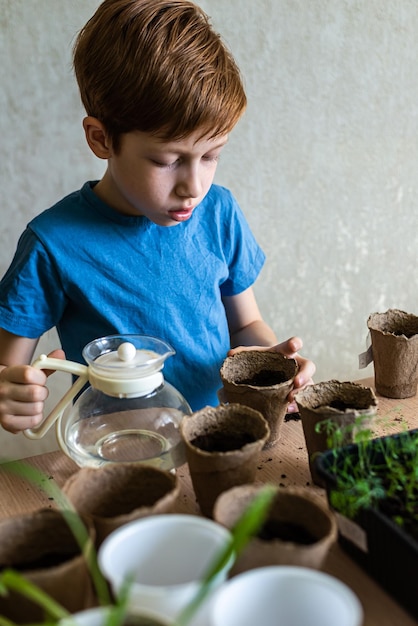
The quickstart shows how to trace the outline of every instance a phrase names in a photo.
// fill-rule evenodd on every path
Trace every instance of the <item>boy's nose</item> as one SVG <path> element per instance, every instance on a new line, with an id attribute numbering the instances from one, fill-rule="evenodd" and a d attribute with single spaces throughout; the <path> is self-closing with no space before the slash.
<path id="1" fill-rule="evenodd" d="M 201 193 L 202 189 L 200 181 L 197 172 L 192 169 L 187 170 L 178 182 L 176 186 L 176 192 L 179 197 L 194 198 L 198 198 Z"/>

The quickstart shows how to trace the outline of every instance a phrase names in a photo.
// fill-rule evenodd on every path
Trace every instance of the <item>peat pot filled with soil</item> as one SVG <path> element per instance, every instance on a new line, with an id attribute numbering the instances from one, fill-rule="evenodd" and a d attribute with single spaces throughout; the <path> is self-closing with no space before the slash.
<path id="1" fill-rule="evenodd" d="M 60 512 L 52 509 L 42 509 L 31 513 L 18 515 L 0 521 L 0 570 L 12 569 L 18 572 L 70 612 L 75 612 L 94 606 L 97 600 L 94 591 L 86 559 L 66 520 Z M 0 615 L 19 624 L 42 622 L 44 615 L 43 609 L 33 600 L 25 597 L 17 590 L 12 590 L 8 595 L 0 595 Z M 94 529 L 88 526 L 90 542 L 94 543 Z"/>
<path id="2" fill-rule="evenodd" d="M 331 546 L 337 539 L 337 527 L 334 514 L 310 489 L 301 487 L 277 487 L 276 493 L 265 522 L 257 534 L 238 557 L 231 571 L 232 575 L 251 569 L 268 565 L 297 565 L 320 569 Z M 238 486 L 227 491 L 220 495 L 215 504 L 214 511 L 214 520 L 231 529 L 262 488 L 260 484 Z"/>
<path id="3" fill-rule="evenodd" d="M 238 403 L 255 409 L 261 412 L 270 427 L 270 435 L 265 445 L 266 448 L 272 447 L 278 440 L 280 436 L 280 431 L 286 414 L 288 403 L 287 397 L 293 386 L 294 378 L 298 371 L 298 364 L 295 360 L 273 351 L 247 350 L 233 355 L 226 358 L 220 370 L 220 375 L 223 386 L 218 395 L 221 402 Z"/>
<path id="4" fill-rule="evenodd" d="M 204 515 L 211 517 L 214 503 L 219 494 L 233 486 L 254 482 L 261 451 L 270 434 L 269 427 L 260 412 L 243 405 L 233 403 L 214 407 L 206 407 L 183 419 L 180 426 L 186 449 L 186 455 L 195 494 L 201 510 Z"/>

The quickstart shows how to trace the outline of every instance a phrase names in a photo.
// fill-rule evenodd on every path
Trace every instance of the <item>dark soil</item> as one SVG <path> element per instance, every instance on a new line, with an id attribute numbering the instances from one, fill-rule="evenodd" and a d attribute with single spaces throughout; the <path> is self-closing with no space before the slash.
<path id="1" fill-rule="evenodd" d="M 404 335 L 406 338 L 410 338 L 417 334 L 418 331 L 412 331 L 408 332 L 403 330 L 399 330 L 395 331 L 388 331 L 390 332 L 394 335 L 396 336 L 400 336 Z"/>
<path id="2" fill-rule="evenodd" d="M 252 376 L 248 378 L 237 380 L 234 382 L 237 384 L 242 384 L 261 387 L 266 386 L 271 386 L 279 384 L 285 382 L 289 379 L 284 372 L 267 370 L 267 368 L 256 373 Z"/>
<path id="3" fill-rule="evenodd" d="M 300 421 L 301 419 L 300 413 L 298 412 L 295 412 L 291 413 L 287 413 L 284 418 L 285 423 L 286 422 L 293 421 Z"/>
<path id="4" fill-rule="evenodd" d="M 76 551 L 71 553 L 62 553 L 58 554 L 56 553 L 46 554 L 39 558 L 39 559 L 28 562 L 21 561 L 16 563 L 0 565 L 0 570 L 6 565 L 17 571 L 32 571 L 42 569 L 46 569 L 58 566 L 70 560 L 76 556 Z"/>
<path id="5" fill-rule="evenodd" d="M 209 452 L 224 452 L 241 449 L 245 445 L 254 442 L 256 439 L 250 435 L 243 433 L 230 434 L 228 433 L 217 432 L 215 433 L 210 433 L 205 435 L 201 435 L 191 440 L 191 444 L 200 449 Z"/>
<path id="6" fill-rule="evenodd" d="M 313 408 L 320 408 L 323 406 L 328 406 L 336 409 L 342 411 L 346 411 L 344 410 L 349 409 L 360 410 L 364 408 L 365 407 L 356 406 L 355 404 L 351 403 L 344 402 L 344 401 L 339 399 L 335 399 L 325 405 L 319 405 Z"/>
<path id="7" fill-rule="evenodd" d="M 305 545 L 310 545 L 316 542 L 317 538 L 312 535 L 305 527 L 300 525 L 278 520 L 267 520 L 259 532 L 257 537 L 265 541 L 271 541 L 279 539 L 282 541 L 287 541 Z"/>

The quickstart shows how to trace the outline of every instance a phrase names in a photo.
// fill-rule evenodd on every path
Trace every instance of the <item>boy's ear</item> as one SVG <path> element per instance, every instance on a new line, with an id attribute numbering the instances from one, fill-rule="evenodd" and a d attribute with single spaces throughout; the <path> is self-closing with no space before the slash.
<path id="1" fill-rule="evenodd" d="M 88 115 L 83 121 L 83 126 L 87 142 L 90 148 L 97 157 L 103 159 L 109 159 L 111 155 L 111 143 L 107 135 L 103 124 L 96 118 Z"/>

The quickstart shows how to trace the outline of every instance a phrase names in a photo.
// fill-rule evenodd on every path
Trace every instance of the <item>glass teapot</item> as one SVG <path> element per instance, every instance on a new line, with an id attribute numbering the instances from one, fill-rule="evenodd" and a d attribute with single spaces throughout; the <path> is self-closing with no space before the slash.
<path id="1" fill-rule="evenodd" d="M 171 471 L 185 462 L 185 451 L 179 428 L 183 415 L 191 413 L 191 408 L 181 393 L 165 380 L 161 371 L 167 358 L 176 353 L 168 343 L 153 337 L 142 335 L 113 335 L 97 339 L 86 345 L 82 353 L 87 366 L 75 362 L 52 358 L 42 355 L 33 363 L 33 367 L 68 372 L 79 377 L 37 429 L 23 431 L 30 439 L 40 439 L 56 422 L 56 436 L 61 449 L 81 467 L 98 467 L 108 463 L 139 462 Z M 88 382 L 87 388 L 74 400 Z"/>

